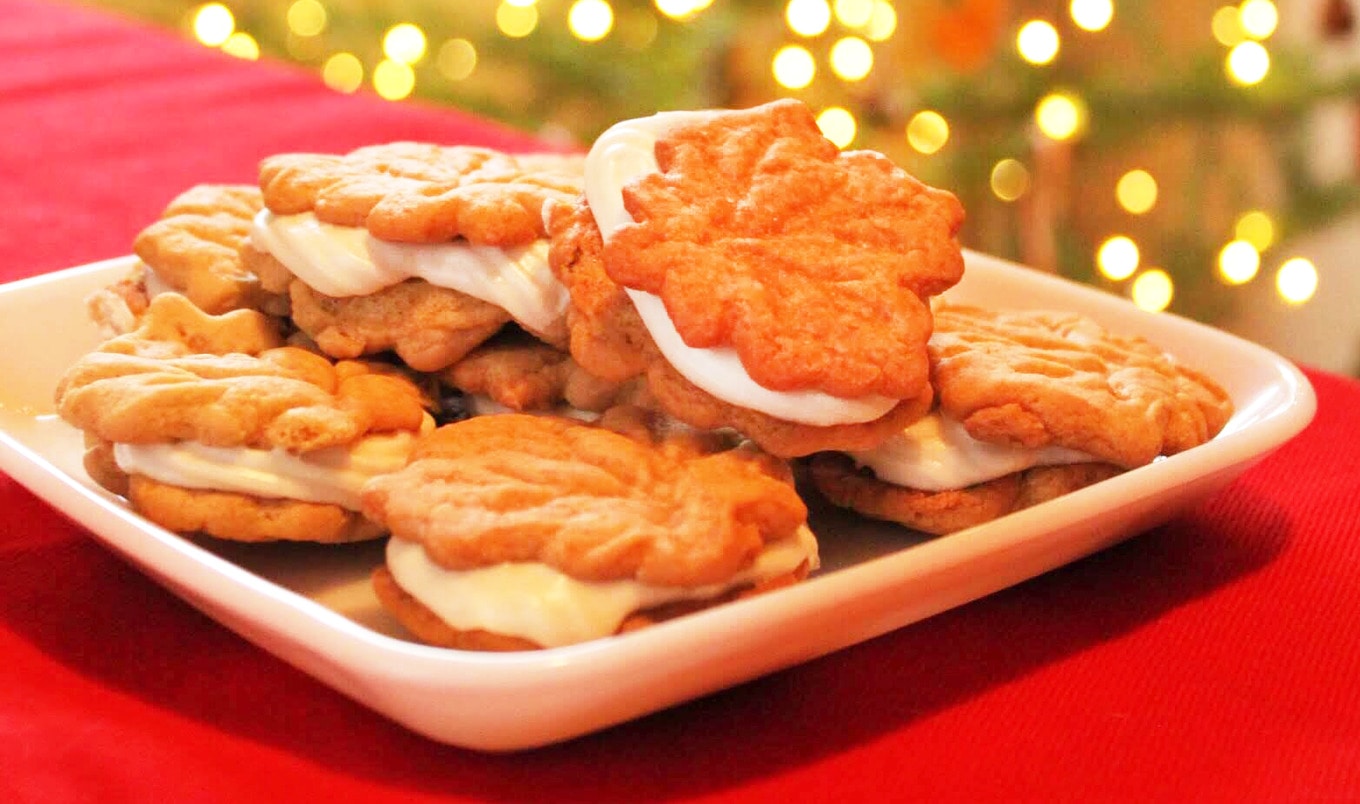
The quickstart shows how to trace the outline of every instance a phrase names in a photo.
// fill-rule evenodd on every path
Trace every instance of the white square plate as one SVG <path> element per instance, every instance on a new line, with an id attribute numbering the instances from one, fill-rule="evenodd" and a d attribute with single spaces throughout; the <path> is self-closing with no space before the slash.
<path id="1" fill-rule="evenodd" d="M 147 522 L 88 479 L 81 467 L 82 436 L 53 415 L 52 393 L 60 373 L 99 340 L 82 303 L 87 293 L 123 275 L 135 261 L 126 257 L 0 286 L 0 467 L 157 581 L 239 634 L 356 700 L 434 740 L 482 750 L 513 750 L 551 743 L 624 721 L 857 643 L 1030 578 L 1158 524 L 1219 489 L 1307 425 L 1316 409 L 1312 389 L 1295 366 L 1257 345 L 1169 314 L 1147 314 L 1113 295 L 970 252 L 964 281 L 947 295 L 952 299 L 1002 308 L 1059 308 L 1085 313 L 1115 331 L 1142 335 L 1189 363 L 1209 371 L 1231 393 L 1237 413 L 1214 441 L 1047 503 L 953 535 L 929 539 L 897 527 L 818 510 L 812 522 L 821 544 L 823 568 L 805 583 L 620 636 L 538 652 L 485 654 L 428 647 L 409 641 L 379 607 L 368 585 L 369 571 L 381 561 L 381 545 L 236 545 L 181 538 Z"/>

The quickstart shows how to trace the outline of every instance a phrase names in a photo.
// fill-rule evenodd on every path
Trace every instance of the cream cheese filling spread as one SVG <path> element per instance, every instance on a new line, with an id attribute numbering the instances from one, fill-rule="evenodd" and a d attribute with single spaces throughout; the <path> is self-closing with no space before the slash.
<path id="1" fill-rule="evenodd" d="M 882 417 L 900 401 L 877 395 L 848 400 L 816 391 L 775 391 L 757 384 L 745 370 L 734 348 L 696 348 L 688 346 L 675 328 L 660 297 L 628 288 L 628 295 L 664 357 L 686 379 L 714 397 L 740 407 L 760 411 L 778 419 L 817 426 L 868 422 Z M 624 121 L 605 131 L 594 143 L 585 161 L 585 193 L 597 225 L 606 240 L 617 228 L 634 222 L 622 203 L 622 187 L 647 174 L 661 172 L 653 151 L 657 141 L 670 127 L 701 121 L 711 114 L 706 112 L 664 112 L 650 117 Z"/>
<path id="2" fill-rule="evenodd" d="M 397 471 L 404 467 L 418 433 L 408 431 L 368 435 L 353 445 L 329 447 L 298 455 L 282 449 L 210 446 L 187 441 L 150 444 L 115 444 L 114 459 L 123 472 L 141 475 L 169 485 L 195 489 L 232 492 L 259 497 L 339 505 L 350 510 L 361 510 L 360 488 L 372 477 Z M 433 429 L 433 419 L 427 417 L 425 430 Z"/>
<path id="3" fill-rule="evenodd" d="M 1078 463 L 1098 460 L 1085 453 L 1061 447 L 1029 449 L 985 442 L 973 438 L 959 421 L 933 412 L 871 450 L 848 452 L 858 465 L 870 468 L 880 480 L 900 486 L 927 491 L 942 491 L 959 489 L 1036 466 Z"/>
<path id="4" fill-rule="evenodd" d="M 433 244 L 399 243 L 375 239 L 363 228 L 333 225 L 320 221 L 311 212 L 292 215 L 276 215 L 266 209 L 257 214 L 251 229 L 252 245 L 272 255 L 300 280 L 323 295 L 341 298 L 368 295 L 411 278 L 419 278 L 437 286 L 456 290 L 500 307 L 532 331 L 553 339 L 564 336 L 569 295 L 547 265 L 548 241 L 544 238 L 526 246 L 503 248 L 460 241 Z"/>
<path id="5" fill-rule="evenodd" d="M 675 601 L 708 599 L 736 587 L 789 574 L 806 560 L 811 570 L 819 566 L 816 541 L 810 530 L 802 526 L 794 536 L 767 545 L 752 565 L 723 584 L 694 587 L 657 586 L 630 580 L 595 582 L 580 581 L 540 562 L 515 562 L 462 571 L 446 569 L 431 561 L 420 543 L 392 537 L 386 547 L 386 565 L 400 587 L 440 617 L 448 626 L 461 630 L 480 630 L 527 639 L 545 647 L 558 647 L 614 634 L 629 614 Z"/>

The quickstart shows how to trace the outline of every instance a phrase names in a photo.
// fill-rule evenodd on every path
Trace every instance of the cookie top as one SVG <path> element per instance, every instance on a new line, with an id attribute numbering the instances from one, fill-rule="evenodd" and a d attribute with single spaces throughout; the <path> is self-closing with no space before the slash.
<path id="1" fill-rule="evenodd" d="M 842 152 L 821 134 L 811 110 L 801 102 L 784 100 L 751 109 L 652 119 L 661 127 L 653 149 L 658 170 L 622 184 L 622 199 L 630 221 L 616 227 L 603 222 L 605 271 L 617 284 L 660 297 L 675 328 L 690 348 L 733 347 L 750 377 L 765 388 L 780 391 L 813 389 L 844 398 L 878 395 L 900 399 L 918 396 L 929 375 L 924 347 L 931 331 L 931 315 L 925 300 L 958 282 L 964 266 L 956 235 L 965 215 L 954 195 L 925 185 L 874 151 Z"/>
<path id="2" fill-rule="evenodd" d="M 285 345 L 267 317 L 247 309 L 219 316 L 208 315 L 178 294 L 162 294 L 154 298 L 136 331 L 112 339 L 76 362 L 62 377 L 56 390 L 57 410 L 64 419 L 96 438 L 115 443 L 151 443 L 186 440 L 212 446 L 276 447 L 298 453 L 348 443 L 372 432 L 419 429 L 425 417 L 421 392 L 410 380 L 380 365 L 348 361 L 334 363 L 314 353 Z"/>
<path id="3" fill-rule="evenodd" d="M 935 310 L 935 332 L 929 346 L 940 411 L 962 423 L 971 436 L 980 440 L 1031 448 L 1059 446 L 1084 452 L 1096 459 L 1129 468 L 1202 444 L 1220 431 L 1234 412 L 1229 395 L 1207 375 L 1188 367 L 1143 338 L 1111 333 L 1089 318 L 1075 313 L 1051 311 L 998 311 L 942 303 Z"/>
<path id="4" fill-rule="evenodd" d="M 274 155 L 262 161 L 259 179 L 265 206 L 278 215 L 314 212 L 321 222 L 367 228 L 374 236 L 384 240 L 415 243 L 439 243 L 462 237 L 476 243 L 499 246 L 524 245 L 543 236 L 542 208 L 546 200 L 572 198 L 581 191 L 581 158 L 554 154 L 516 156 L 485 148 L 409 142 L 398 142 L 364 147 L 343 155 L 300 153 Z"/>
<path id="5" fill-rule="evenodd" d="M 406 469 L 368 482 L 364 494 L 364 512 L 399 538 L 420 543 L 431 560 L 446 569 L 470 569 L 505 562 L 541 562 L 582 581 L 631 580 L 663 586 L 692 586 L 723 582 L 752 562 L 767 543 L 793 536 L 806 520 L 806 508 L 794 489 L 786 465 L 748 450 L 706 452 L 700 440 L 671 435 L 653 441 L 639 440 L 610 430 L 556 417 L 504 414 L 479 417 L 444 426 L 419 441 Z"/>
<path id="6" fill-rule="evenodd" d="M 250 185 L 203 184 L 192 187 L 171 201 L 158 220 L 139 232 L 133 243 L 134 253 L 169 287 L 185 295 L 199 307 L 214 314 L 245 308 L 257 309 L 277 307 L 272 294 L 261 286 L 260 279 L 242 253 L 247 248 L 252 219 L 263 206 L 260 190 Z"/>

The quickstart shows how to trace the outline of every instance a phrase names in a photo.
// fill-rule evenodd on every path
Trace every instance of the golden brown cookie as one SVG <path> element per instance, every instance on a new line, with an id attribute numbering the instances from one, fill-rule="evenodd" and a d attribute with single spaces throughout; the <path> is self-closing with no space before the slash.
<path id="1" fill-rule="evenodd" d="M 279 215 L 313 211 L 321 221 L 346 226 L 367 227 L 379 239 L 402 242 L 439 243 L 461 237 L 479 243 L 501 246 L 524 245 L 543 236 L 542 207 L 547 200 L 574 198 L 581 190 L 580 158 L 547 154 L 519 157 L 485 148 L 400 142 L 363 147 L 344 155 L 306 154 L 280 154 L 263 160 L 259 179 L 266 206 Z"/>
<path id="2" fill-rule="evenodd" d="M 454 363 L 500 330 L 512 317 L 501 308 L 463 293 L 413 278 L 365 296 L 338 298 L 321 294 L 297 279 L 290 286 L 293 323 L 316 343 L 320 350 L 331 357 L 346 359 L 378 354 L 390 350 L 416 371 L 436 372 Z"/>
<path id="3" fill-rule="evenodd" d="M 899 486 L 877 479 L 870 470 L 858 467 L 848 455 L 827 452 L 813 456 L 809 463 L 810 477 L 816 489 L 831 503 L 875 519 L 888 520 L 929 534 L 946 534 L 986 522 L 1076 490 L 1116 475 L 1125 470 L 1109 464 L 1087 463 L 1036 467 L 959 489 L 940 491 L 926 491 Z"/>
<path id="4" fill-rule="evenodd" d="M 767 577 L 743 576 L 775 545 L 793 544 L 806 537 L 806 508 L 793 487 L 791 473 L 785 463 L 749 449 L 712 452 L 715 441 L 699 433 L 654 433 L 642 439 L 563 418 L 516 414 L 482 416 L 442 427 L 421 440 L 404 470 L 367 482 L 364 493 L 364 512 L 392 531 L 387 574 L 374 578 L 381 598 L 419 636 L 437 644 L 489 648 L 479 631 L 516 638 L 503 646 L 513 649 L 542 644 L 519 634 L 433 618 L 434 603 L 415 604 L 423 593 L 407 587 L 393 562 L 393 548 L 418 549 L 435 574 L 476 572 L 504 567 L 541 567 L 578 585 L 640 584 L 672 591 L 664 602 L 713 601 L 791 575 L 805 574 L 815 563 L 815 547 Z M 620 613 L 598 636 L 616 633 L 635 609 Z"/>
<path id="5" fill-rule="evenodd" d="M 424 395 L 412 381 L 389 366 L 348 361 L 337 363 L 299 348 L 284 346 L 273 320 L 251 309 L 209 316 L 178 293 L 155 296 L 136 331 L 109 340 L 76 362 L 61 378 L 55 393 L 58 414 L 86 434 L 86 469 L 98 484 L 127 497 L 137 511 L 167 528 L 247 541 L 282 539 L 333 542 L 375 537 L 381 530 L 360 516 L 357 483 L 383 466 L 400 467 L 420 431 L 428 426 Z M 278 479 L 260 482 L 261 474 Z"/>
<path id="6" fill-rule="evenodd" d="M 253 255 L 243 256 L 243 252 L 251 251 L 249 236 L 252 218 L 263 206 L 258 188 L 246 185 L 219 185 L 205 184 L 193 187 L 171 201 L 159 220 L 142 230 L 134 240 L 133 251 L 164 284 L 187 297 L 206 312 L 218 314 L 237 309 L 255 309 L 278 315 L 287 314 L 286 300 L 278 287 L 265 288 L 252 268 Z"/>
<path id="7" fill-rule="evenodd" d="M 636 400 L 639 392 L 637 383 L 610 383 L 585 372 L 568 353 L 540 341 L 511 326 L 441 373 L 440 377 L 446 384 L 467 394 L 484 397 L 503 407 L 516 411 L 548 411 L 564 405 L 579 411 L 599 412 L 622 402 Z"/>
<path id="8" fill-rule="evenodd" d="M 149 304 L 150 298 L 147 288 L 146 265 L 139 263 L 132 268 L 127 275 L 110 285 L 91 293 L 84 301 L 90 319 L 97 327 L 103 337 L 109 338 L 128 333 L 136 329 Z"/>
<path id="9" fill-rule="evenodd" d="M 608 277 L 603 267 L 600 235 L 586 203 L 551 205 L 548 212 L 552 244 L 549 259 L 554 272 L 570 291 L 571 306 L 568 312 L 572 357 L 590 374 L 620 383 L 642 375 L 656 404 L 676 418 L 702 429 L 734 428 L 771 453 L 787 457 L 807 455 L 820 450 L 862 448 L 879 442 L 927 412 L 932 400 L 929 384 L 921 386 L 914 397 L 904 399 L 884 416 L 864 423 L 821 426 L 792 422 L 725 402 L 694 386 L 664 360 L 623 288 Z"/>
<path id="10" fill-rule="evenodd" d="M 811 462 L 811 480 L 830 502 L 876 518 L 897 522 L 930 533 L 949 533 L 1055 498 L 1208 440 L 1225 425 L 1233 409 L 1227 394 L 1212 379 L 1184 365 L 1143 339 L 1115 334 L 1078 314 L 1047 311 L 1001 311 L 942 303 L 935 310 L 935 332 L 929 347 L 939 405 L 932 414 L 961 424 L 968 437 L 986 445 L 1036 452 L 1030 466 L 957 488 L 912 488 L 893 484 L 859 462 L 880 466 L 866 455 L 819 454 Z M 1056 448 L 1060 455 L 1038 453 Z"/>
<path id="11" fill-rule="evenodd" d="M 617 284 L 661 297 L 677 331 L 689 347 L 733 347 L 750 377 L 775 391 L 817 390 L 848 399 L 872 394 L 904 399 L 919 397 L 929 378 L 925 347 L 932 328 L 926 300 L 958 282 L 964 266 L 956 235 L 965 215 L 953 194 L 924 185 L 876 151 L 841 151 L 821 133 L 810 107 L 786 99 L 748 110 L 716 112 L 701 120 L 678 123 L 660 136 L 654 148 L 659 171 L 623 185 L 623 203 L 632 221 L 607 234 L 602 255 L 605 272 Z"/>
<path id="12" fill-rule="evenodd" d="M 1232 415 L 1233 405 L 1226 391 L 1205 374 L 1186 365 L 1145 339 L 1110 332 L 1091 319 L 1075 313 L 1050 311 L 995 311 L 960 305 L 940 305 L 935 312 L 936 331 L 929 348 L 940 411 L 960 422 L 978 440 L 1034 448 L 1052 445 L 1083 451 L 1102 461 L 1125 467 L 1143 466 L 1159 455 L 1170 455 L 1203 443 L 1218 433 Z"/>

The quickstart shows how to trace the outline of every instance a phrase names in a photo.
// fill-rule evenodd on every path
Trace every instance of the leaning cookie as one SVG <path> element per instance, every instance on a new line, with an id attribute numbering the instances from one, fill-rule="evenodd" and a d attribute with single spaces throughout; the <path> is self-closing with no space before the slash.
<path id="1" fill-rule="evenodd" d="M 547 244 L 542 212 L 546 200 L 576 197 L 581 185 L 580 158 L 550 155 L 514 156 L 483 148 L 400 142 L 362 148 L 344 155 L 283 154 L 264 159 L 259 172 L 265 207 L 254 219 L 250 242 L 287 268 L 293 322 L 331 357 L 352 358 L 391 350 L 416 371 L 433 372 L 448 367 L 512 321 L 548 343 L 565 344 L 565 292 L 546 265 Z"/>
<path id="2" fill-rule="evenodd" d="M 586 371 L 565 351 L 536 339 L 516 327 L 508 327 L 437 376 L 439 382 L 464 396 L 469 415 L 491 412 L 554 412 L 585 418 L 591 418 L 617 405 L 644 405 L 645 392 L 639 381 L 610 382 Z"/>
<path id="3" fill-rule="evenodd" d="M 1111 333 L 1090 319 L 1075 313 L 1039 311 L 997 311 L 944 304 L 937 306 L 930 351 L 938 404 L 932 414 L 875 448 L 843 454 L 824 453 L 813 457 L 809 473 L 818 491 L 835 504 L 932 534 L 953 532 L 1059 496 L 1208 441 L 1224 427 L 1234 410 L 1228 394 L 1208 376 L 1183 364 L 1144 339 Z"/>
<path id="4" fill-rule="evenodd" d="M 259 189 L 248 185 L 201 184 L 187 190 L 168 203 L 160 218 L 143 229 L 134 240 L 133 251 L 149 271 L 142 289 L 151 296 L 163 289 L 179 293 L 210 314 L 219 314 L 238 309 L 255 309 L 274 315 L 287 315 L 286 285 L 280 284 L 278 268 L 248 244 L 253 217 L 264 207 Z"/>
<path id="5" fill-rule="evenodd" d="M 440 428 L 419 442 L 406 469 L 368 482 L 363 493 L 365 513 L 391 530 L 385 565 L 374 574 L 374 587 L 383 605 L 423 642 L 464 649 L 513 650 L 556 647 L 608 636 L 650 622 L 799 580 L 818 565 L 816 542 L 806 524 L 806 508 L 794 489 L 787 465 L 750 449 L 713 451 L 715 443 L 701 434 L 641 437 L 558 417 L 502 414 L 478 417 Z"/>
<path id="6" fill-rule="evenodd" d="M 181 295 L 168 293 L 155 296 L 136 331 L 110 340 L 75 363 L 60 379 L 55 396 L 60 416 L 86 433 L 86 469 L 96 482 L 126 497 L 136 511 L 170 530 L 249 542 L 283 540 L 325 542 L 345 542 L 378 537 L 382 530 L 360 513 L 359 487 L 372 476 L 402 467 L 418 434 L 434 427 L 414 383 L 387 367 L 352 361 L 337 362 L 284 344 L 272 321 L 256 311 L 242 310 L 209 317 Z"/>
<path id="7" fill-rule="evenodd" d="M 589 371 L 646 374 L 650 392 L 669 413 L 700 428 L 735 427 L 772 453 L 792 457 L 823 449 L 862 448 L 878 442 L 924 413 L 930 402 L 926 343 L 932 329 L 928 299 L 959 281 L 964 265 L 955 235 L 964 217 L 953 195 L 924 185 L 875 152 L 842 152 L 822 135 L 809 108 L 793 100 L 742 111 L 672 112 L 617 124 L 596 141 L 586 159 L 585 202 L 572 209 L 550 208 L 551 266 L 572 292 L 571 352 Z"/>

